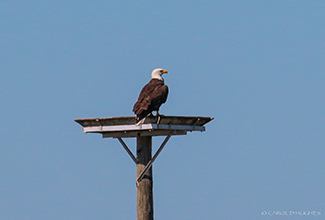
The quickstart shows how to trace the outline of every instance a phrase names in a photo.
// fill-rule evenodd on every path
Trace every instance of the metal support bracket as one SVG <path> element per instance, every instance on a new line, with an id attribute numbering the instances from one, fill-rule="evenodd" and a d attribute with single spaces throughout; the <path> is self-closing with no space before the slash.
<path id="1" fill-rule="evenodd" d="M 154 156 L 152 158 L 148 163 L 142 172 L 139 176 L 136 181 L 136 185 L 138 186 L 139 182 L 144 178 L 145 174 L 152 166 L 154 162 L 157 158 L 165 146 L 172 135 L 172 132 L 168 134 L 165 139 L 161 145 L 158 149 Z M 137 163 L 137 159 L 136 158 L 126 144 L 122 139 L 122 138 L 119 137 L 117 138 L 123 147 L 129 155 L 134 162 Z"/>
<path id="2" fill-rule="evenodd" d="M 173 133 L 169 133 L 157 151 L 150 161 L 148 163 L 142 172 L 139 176 L 136 181 L 136 185 L 138 186 L 139 182 L 144 178 L 145 174 L 148 170 L 149 169 L 150 169 L 153 164 L 153 163 L 159 155 L 170 138 L 172 134 Z"/>
<path id="3" fill-rule="evenodd" d="M 131 158 L 135 163 L 137 163 L 137 159 L 136 158 L 131 151 L 127 146 L 123 140 L 121 139 L 123 138 L 118 137 L 118 139 L 121 144 L 127 152 Z"/>

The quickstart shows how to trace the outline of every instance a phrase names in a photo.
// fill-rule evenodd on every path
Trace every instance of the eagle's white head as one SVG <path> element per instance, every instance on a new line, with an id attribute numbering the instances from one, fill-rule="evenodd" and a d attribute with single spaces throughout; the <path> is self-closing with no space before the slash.
<path id="1" fill-rule="evenodd" d="M 151 75 L 152 77 L 152 79 L 158 79 L 164 81 L 164 78 L 163 80 L 162 76 L 164 73 L 168 73 L 168 71 L 161 68 L 158 68 L 153 70 Z"/>

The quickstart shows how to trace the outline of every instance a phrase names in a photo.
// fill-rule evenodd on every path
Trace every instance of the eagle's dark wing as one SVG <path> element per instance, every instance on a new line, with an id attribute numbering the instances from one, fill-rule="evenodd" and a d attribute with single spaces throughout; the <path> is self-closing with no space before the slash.
<path id="1" fill-rule="evenodd" d="M 158 111 L 161 105 L 166 102 L 168 94 L 168 86 L 166 85 L 161 85 L 163 86 L 156 87 L 156 89 L 152 92 L 151 99 L 152 110 L 157 111 Z"/>
<path id="2" fill-rule="evenodd" d="M 150 94 L 152 93 L 155 88 L 149 83 L 144 86 L 139 95 L 138 100 L 135 104 L 133 108 L 133 112 L 137 115 L 140 115 L 142 112 L 143 111 L 148 109 L 148 107 L 151 103 L 151 98 Z"/>
<path id="3" fill-rule="evenodd" d="M 137 121 L 140 120 L 145 117 L 153 111 L 157 111 L 161 105 L 162 103 L 166 102 L 166 101 L 168 94 L 168 86 L 164 85 L 163 81 L 155 79 L 152 79 L 148 84 L 144 86 L 140 93 L 138 100 L 135 104 L 133 108 L 133 112 L 137 115 Z"/>

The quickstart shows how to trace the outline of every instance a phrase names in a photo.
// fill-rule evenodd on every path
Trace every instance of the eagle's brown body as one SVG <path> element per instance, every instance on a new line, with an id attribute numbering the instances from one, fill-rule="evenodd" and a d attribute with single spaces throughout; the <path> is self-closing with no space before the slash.
<path id="1" fill-rule="evenodd" d="M 133 112 L 137 115 L 137 122 L 149 115 L 153 111 L 157 111 L 157 114 L 161 105 L 166 102 L 168 94 L 168 86 L 164 84 L 163 80 L 153 78 L 149 83 L 144 86 L 140 93 L 138 100 L 135 104 L 133 108 Z"/>

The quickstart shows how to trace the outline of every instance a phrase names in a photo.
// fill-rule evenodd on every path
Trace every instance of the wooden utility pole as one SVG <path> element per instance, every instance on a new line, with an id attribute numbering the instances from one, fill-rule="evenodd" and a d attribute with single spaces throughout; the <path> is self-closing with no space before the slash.
<path id="1" fill-rule="evenodd" d="M 152 168 L 151 166 L 145 174 L 141 182 L 137 183 L 137 220 L 153 220 L 153 185 Z M 152 157 L 152 136 L 138 136 L 137 139 L 137 166 L 136 164 L 137 170 L 137 178 L 139 177 Z"/>
<path id="2" fill-rule="evenodd" d="M 210 117 L 190 116 L 160 116 L 159 120 L 155 117 L 148 117 L 142 126 L 135 126 L 136 118 L 133 116 L 127 116 L 125 117 L 94 118 L 84 119 L 75 119 L 76 122 L 83 126 L 83 131 L 86 133 L 98 133 L 102 134 L 103 138 L 115 138 L 119 141 L 136 165 L 137 170 L 136 174 L 137 196 L 137 220 L 153 220 L 153 182 L 152 165 L 172 135 L 186 135 L 188 131 L 205 131 L 204 125 L 214 119 Z M 156 152 L 152 157 L 152 136 L 166 136 L 166 138 Z M 136 157 L 122 139 L 123 138 L 132 138 L 137 137 Z"/>

